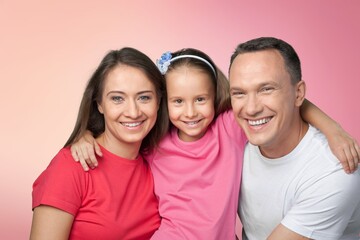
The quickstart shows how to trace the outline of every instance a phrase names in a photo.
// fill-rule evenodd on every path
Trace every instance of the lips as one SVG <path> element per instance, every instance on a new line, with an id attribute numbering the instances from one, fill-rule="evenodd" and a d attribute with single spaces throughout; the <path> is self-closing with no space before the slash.
<path id="1" fill-rule="evenodd" d="M 201 121 L 199 120 L 195 121 L 184 121 L 184 123 L 191 126 L 195 125 Z"/>
<path id="2" fill-rule="evenodd" d="M 142 121 L 140 122 L 130 122 L 132 123 L 126 122 L 121 122 L 122 125 L 126 127 L 133 128 L 138 126 L 142 124 L 144 122 Z"/>
<path id="3" fill-rule="evenodd" d="M 260 126 L 267 123 L 271 120 L 271 117 L 269 117 L 265 118 L 256 120 L 248 120 L 249 125 L 252 126 Z"/>

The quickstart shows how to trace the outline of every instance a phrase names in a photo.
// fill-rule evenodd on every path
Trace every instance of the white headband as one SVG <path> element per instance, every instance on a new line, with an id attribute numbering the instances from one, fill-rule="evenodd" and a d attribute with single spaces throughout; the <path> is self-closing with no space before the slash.
<path id="1" fill-rule="evenodd" d="M 158 68 L 163 75 L 166 74 L 166 73 L 171 62 L 172 62 L 178 59 L 185 58 L 192 58 L 197 59 L 205 63 L 210 67 L 216 77 L 216 72 L 214 68 L 210 62 L 203 58 L 195 55 L 180 55 L 173 58 L 170 52 L 163 53 L 160 59 L 157 59 L 156 64 Z"/>

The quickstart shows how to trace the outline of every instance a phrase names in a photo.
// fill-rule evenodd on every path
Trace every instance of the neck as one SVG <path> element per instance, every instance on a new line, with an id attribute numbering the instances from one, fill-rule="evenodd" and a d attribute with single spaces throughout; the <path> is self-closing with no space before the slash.
<path id="1" fill-rule="evenodd" d="M 309 126 L 308 123 L 304 122 L 300 117 L 297 122 L 296 124 L 292 125 L 293 126 L 297 126 L 292 128 L 295 130 L 293 130 L 287 134 L 282 134 L 284 135 L 283 139 L 276 144 L 268 147 L 266 146 L 259 146 L 260 151 L 262 155 L 268 158 L 273 159 L 279 158 L 284 156 L 288 154 L 294 150 L 296 148 L 303 138 L 308 130 Z"/>
<path id="2" fill-rule="evenodd" d="M 120 157 L 133 160 L 137 158 L 139 154 L 141 143 L 127 143 L 121 142 L 116 139 L 110 138 L 104 133 L 103 134 L 99 136 L 96 140 L 97 142 L 110 152 Z"/>

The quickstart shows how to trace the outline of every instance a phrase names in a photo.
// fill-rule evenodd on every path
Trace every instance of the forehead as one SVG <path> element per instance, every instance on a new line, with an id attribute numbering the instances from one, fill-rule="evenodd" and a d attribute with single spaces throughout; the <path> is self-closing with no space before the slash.
<path id="1" fill-rule="evenodd" d="M 154 84 L 152 82 L 144 72 L 143 70 L 138 68 L 122 64 L 119 64 L 108 72 L 108 73 L 105 77 L 104 84 L 104 88 L 106 89 L 115 87 L 124 90 L 128 89 L 131 90 L 138 90 L 142 89 L 155 88 Z"/>
<path id="2" fill-rule="evenodd" d="M 167 86 L 170 86 L 175 87 L 178 89 L 185 89 L 198 88 L 205 89 L 212 88 L 214 84 L 213 83 L 211 78 L 207 72 L 199 68 L 198 68 L 191 66 L 187 66 L 183 65 L 183 66 L 175 68 L 170 71 L 166 74 L 166 82 Z"/>
<path id="3" fill-rule="evenodd" d="M 247 53 L 239 54 L 234 60 L 230 69 L 229 75 L 230 85 L 233 85 L 237 83 L 246 81 L 250 83 L 254 84 L 260 81 L 279 81 L 288 78 L 290 82 L 290 76 L 286 70 L 283 58 L 280 53 L 276 50 L 264 50 L 260 51 L 252 52 Z"/>

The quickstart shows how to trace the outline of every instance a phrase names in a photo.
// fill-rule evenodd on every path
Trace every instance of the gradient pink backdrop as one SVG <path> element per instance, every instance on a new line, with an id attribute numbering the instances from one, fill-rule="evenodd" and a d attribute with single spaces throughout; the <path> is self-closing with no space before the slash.
<path id="1" fill-rule="evenodd" d="M 30 1 L 8 0 L 0 0 L 0 68 L 1 90 L 0 98 L 1 108 L 1 158 L 0 239 L 28 239 L 32 216 L 31 205 L 32 183 L 66 141 L 73 127 L 82 93 L 87 80 L 107 50 L 130 46 L 137 48 L 145 52 L 154 60 L 166 50 L 175 50 L 185 47 L 195 47 L 207 52 L 223 70 L 227 72 L 229 57 L 237 44 L 248 39 L 263 36 L 273 36 L 284 39 L 294 46 L 302 59 L 303 75 L 308 87 L 307 97 L 336 120 L 359 141 L 360 137 L 359 121 L 360 117 L 359 105 L 360 73 L 359 57 L 360 29 L 360 5 L 358 0 L 328 1 L 272 1 L 264 0 L 242 1 L 196 1 L 192 0 L 172 1 L 155 0 L 151 1 L 54 1 L 36 0 Z"/>

